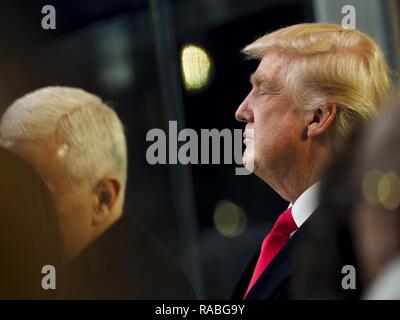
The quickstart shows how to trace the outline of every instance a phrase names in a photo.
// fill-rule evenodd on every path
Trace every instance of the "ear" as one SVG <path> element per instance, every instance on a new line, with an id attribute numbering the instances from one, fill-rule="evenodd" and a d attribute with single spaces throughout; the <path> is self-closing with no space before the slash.
<path id="1" fill-rule="evenodd" d="M 330 104 L 324 107 L 323 107 L 311 112 L 309 117 L 307 121 L 307 137 L 314 138 L 320 136 L 327 130 L 334 120 L 337 112 L 337 108 L 336 104 Z"/>
<path id="2" fill-rule="evenodd" d="M 111 176 L 112 177 L 104 177 L 99 181 L 95 187 L 94 194 L 95 197 L 94 212 L 92 223 L 93 225 L 97 225 L 106 219 L 109 219 L 112 213 L 116 203 L 119 195 L 121 191 L 122 185 L 119 179 L 115 177 Z"/>

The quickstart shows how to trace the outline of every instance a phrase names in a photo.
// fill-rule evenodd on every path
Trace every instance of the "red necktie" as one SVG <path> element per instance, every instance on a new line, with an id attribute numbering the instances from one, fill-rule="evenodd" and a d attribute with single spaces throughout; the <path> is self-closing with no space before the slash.
<path id="1" fill-rule="evenodd" d="M 245 298 L 250 290 L 257 281 L 266 268 L 275 256 L 290 238 L 290 234 L 297 229 L 297 225 L 296 225 L 292 215 L 292 211 L 291 207 L 281 214 L 275 223 L 272 229 L 269 233 L 265 238 L 262 244 L 261 252 L 249 285 L 244 298 Z"/>

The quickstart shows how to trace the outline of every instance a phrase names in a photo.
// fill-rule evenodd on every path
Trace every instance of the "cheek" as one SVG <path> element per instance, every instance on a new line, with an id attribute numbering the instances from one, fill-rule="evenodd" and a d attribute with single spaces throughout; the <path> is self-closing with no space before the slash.
<path id="1" fill-rule="evenodd" d="M 265 112 L 254 113 L 254 139 L 255 145 L 257 149 L 265 144 L 270 142 L 276 135 L 279 130 L 279 124 L 274 114 L 270 112 L 264 111 Z"/>
<path id="2" fill-rule="evenodd" d="M 262 104 L 256 105 L 254 109 L 254 141 L 255 157 L 259 159 L 264 158 L 269 158 L 280 157 L 281 153 L 296 152 L 300 147 L 301 141 L 304 130 L 302 120 L 295 108 L 291 106 L 289 102 L 285 97 L 272 99 Z"/>
<path id="3" fill-rule="evenodd" d="M 73 191 L 64 189 L 63 192 L 58 192 L 54 195 L 54 199 L 56 204 L 57 214 L 61 225 L 65 228 L 72 228 L 76 229 L 85 228 L 89 223 L 88 219 L 90 218 L 91 208 L 90 210 L 91 202 L 86 200 L 82 194 L 73 193 Z"/>
<path id="4" fill-rule="evenodd" d="M 255 125 L 254 139 L 255 147 L 256 151 L 272 152 L 276 152 L 282 149 L 294 149 L 299 142 L 300 133 L 299 132 L 298 123 L 291 119 L 287 119 L 285 116 L 279 117 L 272 115 Z"/>

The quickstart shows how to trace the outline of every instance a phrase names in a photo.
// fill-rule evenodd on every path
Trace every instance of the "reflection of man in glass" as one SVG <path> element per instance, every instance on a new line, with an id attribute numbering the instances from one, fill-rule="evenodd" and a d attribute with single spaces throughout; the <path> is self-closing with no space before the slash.
<path id="1" fill-rule="evenodd" d="M 39 173 L 51 192 L 56 208 L 58 221 L 70 263 L 68 280 L 73 298 L 131 298 L 192 298 L 192 292 L 181 272 L 171 259 L 142 225 L 130 214 L 122 214 L 127 176 L 127 157 L 126 142 L 122 124 L 116 113 L 97 96 L 76 88 L 58 87 L 46 87 L 33 92 L 15 101 L 6 111 L 1 121 L 0 130 L 2 145 L 28 160 Z"/>

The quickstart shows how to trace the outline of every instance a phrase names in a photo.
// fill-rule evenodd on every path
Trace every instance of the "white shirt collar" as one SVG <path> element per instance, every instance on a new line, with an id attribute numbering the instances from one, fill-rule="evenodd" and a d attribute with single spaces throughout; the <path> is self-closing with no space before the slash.
<path id="1" fill-rule="evenodd" d="M 293 218 L 298 228 L 307 220 L 316 209 L 318 205 L 319 199 L 319 189 L 320 181 L 318 181 L 303 192 L 294 203 L 290 203 L 289 208 L 292 207 L 292 212 Z"/>

